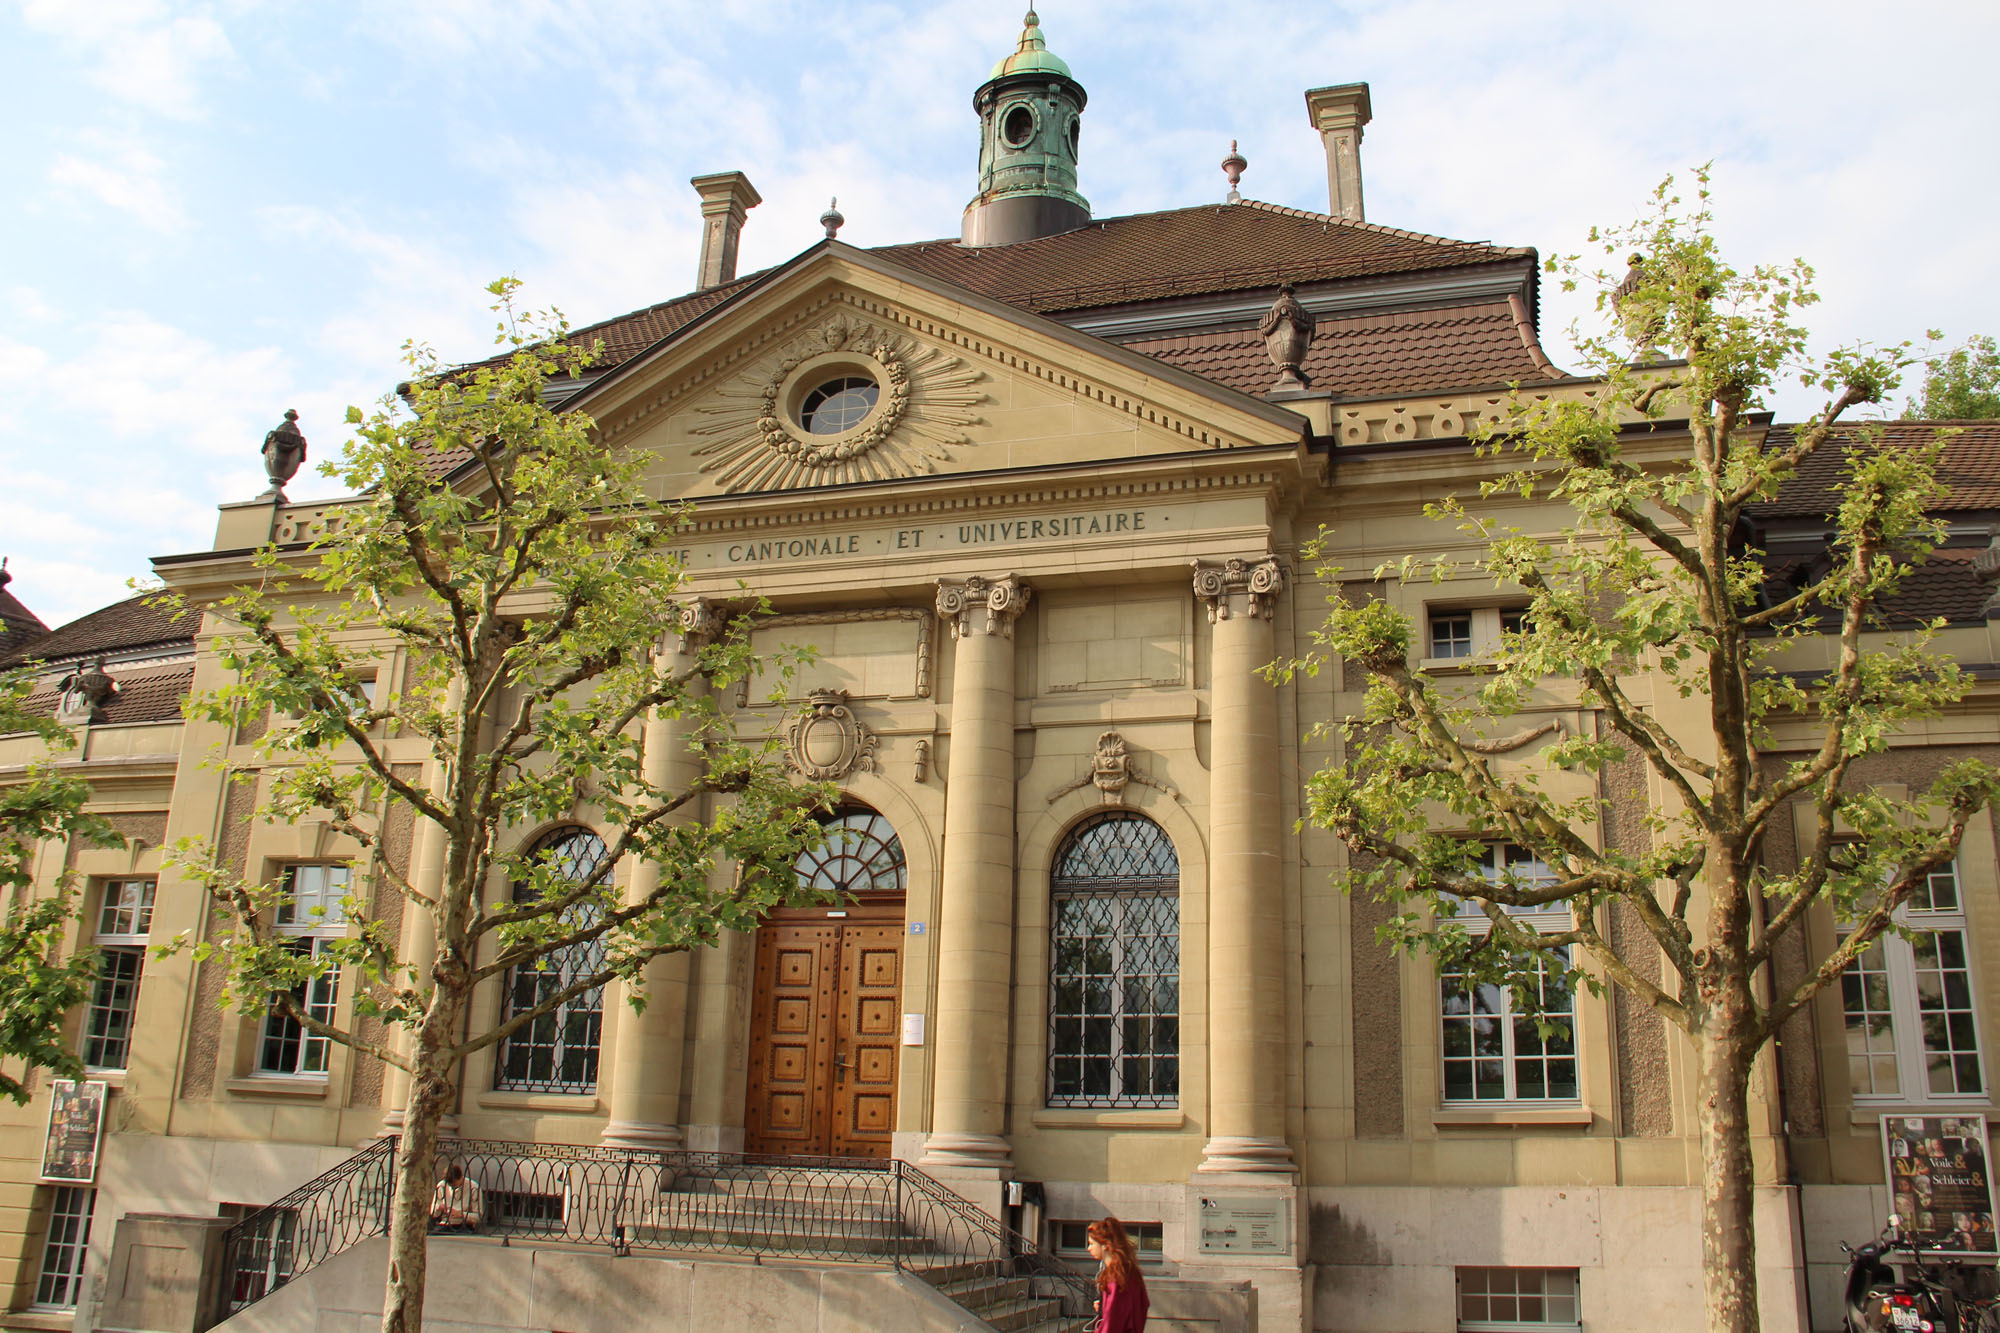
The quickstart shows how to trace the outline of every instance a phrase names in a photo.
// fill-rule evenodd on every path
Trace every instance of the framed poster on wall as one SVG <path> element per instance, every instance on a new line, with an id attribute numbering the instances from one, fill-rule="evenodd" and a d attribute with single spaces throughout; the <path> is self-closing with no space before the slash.
<path id="1" fill-rule="evenodd" d="M 1906 1235 L 1924 1245 L 1981 1254 L 1996 1253 L 1995 1211 L 1985 1116 L 1977 1114 L 1919 1116 L 1889 1115 L 1882 1118 L 1886 1168 L 1893 1211 L 1900 1215 Z"/>
<path id="2" fill-rule="evenodd" d="M 102 1081 L 54 1080 L 40 1176 L 41 1181 L 78 1185 L 93 1184 L 108 1085 Z"/>

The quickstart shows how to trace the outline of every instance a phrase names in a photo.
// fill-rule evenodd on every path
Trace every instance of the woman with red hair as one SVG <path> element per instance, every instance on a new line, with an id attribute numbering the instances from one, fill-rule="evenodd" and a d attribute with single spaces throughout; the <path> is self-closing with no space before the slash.
<path id="1" fill-rule="evenodd" d="M 1118 1219 L 1109 1216 L 1088 1225 L 1087 1246 L 1090 1256 L 1101 1264 L 1096 1280 L 1100 1295 L 1097 1304 L 1098 1318 L 1091 1333 L 1142 1333 L 1146 1323 L 1149 1304 L 1144 1280 L 1139 1270 L 1136 1253 L 1132 1242 Z"/>

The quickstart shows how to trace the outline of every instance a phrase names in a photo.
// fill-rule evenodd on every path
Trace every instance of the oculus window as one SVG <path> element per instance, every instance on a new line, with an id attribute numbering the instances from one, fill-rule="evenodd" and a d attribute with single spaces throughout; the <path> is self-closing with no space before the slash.
<path id="1" fill-rule="evenodd" d="M 873 379 L 855 375 L 845 375 L 824 382 L 809 391 L 799 404 L 799 425 L 812 435 L 838 435 L 858 427 L 874 409 L 879 397 L 879 387 Z"/>

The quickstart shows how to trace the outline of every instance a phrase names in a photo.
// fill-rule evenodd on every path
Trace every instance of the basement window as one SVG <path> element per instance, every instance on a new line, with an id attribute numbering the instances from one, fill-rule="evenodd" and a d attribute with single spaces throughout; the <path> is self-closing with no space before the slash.
<path id="1" fill-rule="evenodd" d="M 1048 1223 L 1050 1247 L 1053 1253 L 1066 1260 L 1089 1260 L 1087 1237 L 1090 1220 L 1053 1220 Z M 1134 1222 L 1121 1220 L 1143 1268 L 1159 1267 L 1164 1263 L 1163 1224 L 1159 1222 Z"/>
<path id="2" fill-rule="evenodd" d="M 1578 1270 L 1549 1268 L 1485 1268 L 1461 1267 L 1456 1270 L 1459 1333 L 1580 1333 L 1582 1326 L 1579 1309 Z"/>

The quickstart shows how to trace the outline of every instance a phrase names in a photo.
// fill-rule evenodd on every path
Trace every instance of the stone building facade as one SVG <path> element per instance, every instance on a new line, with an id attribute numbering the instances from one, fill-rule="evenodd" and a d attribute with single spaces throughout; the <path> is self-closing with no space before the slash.
<path id="1" fill-rule="evenodd" d="M 710 224 L 697 292 L 593 327 L 608 361 L 564 401 L 594 417 L 606 448 L 648 451 L 657 493 L 696 502 L 684 553 L 695 593 L 724 598 L 745 582 L 776 608 L 759 639 L 818 649 L 787 702 L 737 701 L 745 729 L 786 734 L 800 769 L 839 784 L 871 874 L 849 909 L 788 912 L 709 951 L 659 960 L 642 1015 L 605 994 L 598 1019 L 469 1060 L 455 1120 L 467 1138 L 906 1158 L 997 1213 L 1013 1180 L 1041 1185 L 1039 1213 L 1013 1214 L 1057 1246 L 1106 1211 L 1143 1225 L 1158 1289 L 1249 1280 L 1264 1330 L 1690 1327 L 1699 1313 L 1699 1156 L 1688 1054 L 1657 1022 L 1614 993 L 1576 996 L 1570 1051 L 1507 1049 L 1478 1071 L 1462 1055 L 1466 1012 L 1426 958 L 1393 956 L 1375 942 L 1382 908 L 1338 890 L 1344 852 L 1328 834 L 1297 830 L 1303 780 L 1334 753 L 1316 725 L 1354 712 L 1361 684 L 1352 669 L 1273 686 L 1261 668 L 1305 648 L 1327 593 L 1300 547 L 1327 528 L 1333 564 L 1358 572 L 1461 540 L 1419 512 L 1484 475 L 1466 434 L 1501 409 L 1510 385 L 1549 396 L 1596 391 L 1553 366 L 1538 344 L 1536 253 L 1394 230 L 1363 219 L 1359 146 L 1371 109 L 1365 84 L 1306 94 L 1329 158 L 1327 214 L 1246 201 L 1092 221 L 1074 170 L 1083 90 L 1031 26 L 979 92 L 982 176 L 960 239 L 862 251 L 830 236 L 776 269 L 737 278 L 734 244 L 757 192 L 733 172 L 697 181 Z M 128 1213 L 210 1214 L 274 1199 L 393 1125 L 402 1089 L 379 1065 L 222 1006 L 219 970 L 136 946 L 214 927 L 196 887 L 159 873 L 161 844 L 200 834 L 236 867 L 322 889 L 350 850 L 325 825 L 258 823 L 255 729 L 181 721 L 177 698 L 222 682 L 212 622 L 169 622 L 128 602 L 35 641 L 50 686 L 101 657 L 114 692 L 74 712 L 81 768 L 129 844 L 118 852 L 46 849 L 44 879 L 66 864 L 92 886 L 80 934 L 132 973 L 77 1022 L 112 1095 L 94 1190 L 37 1183 L 49 1091 L 0 1119 L 0 1326 L 97 1328 L 114 1229 Z M 1898 991 L 1892 1029 L 1903 1081 L 1855 1087 L 1842 996 L 1827 994 L 1767 1063 L 1756 1103 L 1764 1302 L 1772 1329 L 1832 1325 L 1839 1240 L 1871 1236 L 1888 1208 L 1877 1125 L 1888 1110 L 1991 1111 L 1976 1039 L 1965 1085 L 1919 1095 L 1925 1052 L 1915 1001 Z M 1965 664 L 1999 663 L 1977 556 L 2000 498 L 2000 435 L 1982 431 L 1955 445 L 1954 538 L 1917 591 Z M 298 547 L 339 517 L 340 502 L 291 504 L 280 495 L 222 506 L 213 549 L 160 558 L 157 572 L 199 606 L 244 578 L 261 543 Z M 1967 835 L 1951 928 L 1970 947 L 1971 1031 L 1999 1033 L 2000 879 L 1991 824 Z M 1487 584 L 1379 585 L 1428 634 L 1426 667 L 1461 673 L 1501 631 L 1511 600 Z M 1914 787 L 1946 756 L 2000 747 L 1984 682 L 1969 705 L 1875 761 L 1871 780 Z M 1200 1227 L 1217 1200 L 1272 1208 L 1279 1230 L 1267 1253 L 1217 1254 Z M 1602 778 L 1603 842 L 1638 840 L 1657 793 L 1639 766 Z M 1551 682 L 1517 751 L 1596 725 L 1563 683 Z M 1548 1301 L 1543 1322 L 1465 1319 L 1466 1298 L 1528 1284 Z M 1767 513 L 1771 544 L 1808 550 L 1825 523 L 1809 489 Z M 424 875 L 425 831 L 394 830 L 400 861 Z M 587 848 L 593 830 L 553 825 L 519 832 Z M 30 754 L 0 738 L 0 781 Z M 842 1068 L 800 1053 L 830 1035 Z M 393 691 L 403 664 L 389 659 L 373 688 Z M 423 747 L 386 740 L 416 774 Z"/>

